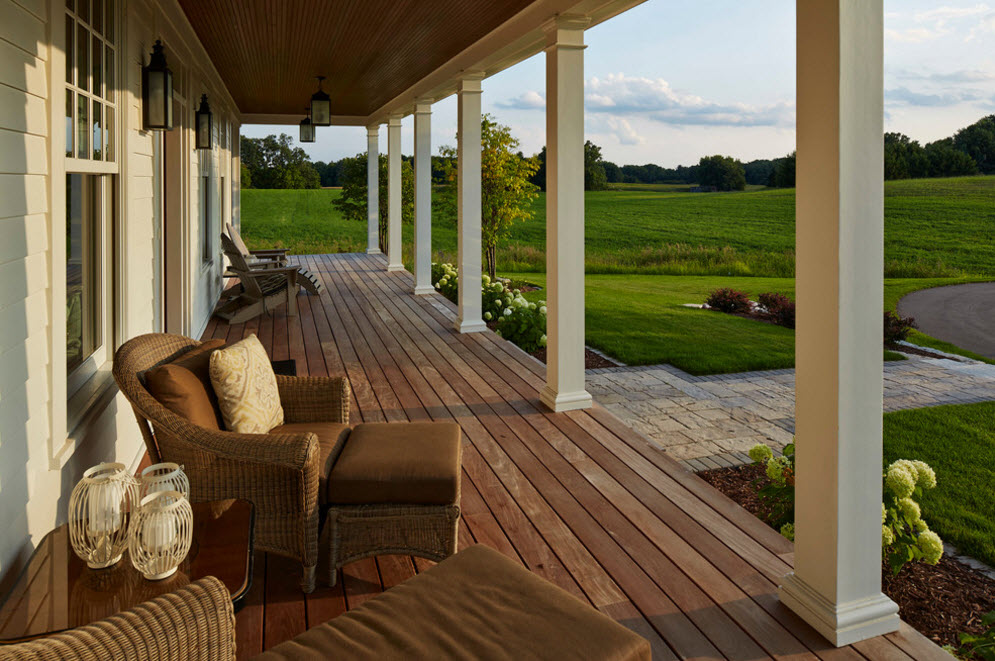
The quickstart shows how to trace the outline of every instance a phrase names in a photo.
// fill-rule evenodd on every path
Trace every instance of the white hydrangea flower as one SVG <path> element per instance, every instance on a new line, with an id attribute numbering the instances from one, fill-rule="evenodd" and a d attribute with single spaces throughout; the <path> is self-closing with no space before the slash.
<path id="1" fill-rule="evenodd" d="M 539 312 L 544 315 L 547 314 L 547 307 L 544 305 L 543 305 L 539 308 Z"/>
<path id="2" fill-rule="evenodd" d="M 772 459 L 768 460 L 766 468 L 766 473 L 770 480 L 776 483 L 781 483 L 784 479 L 783 473 L 784 469 L 787 465 L 787 459 L 784 457 L 777 457 Z"/>
<path id="3" fill-rule="evenodd" d="M 907 520 L 913 523 L 921 519 L 921 510 L 919 505 L 912 499 L 908 497 L 899 499 L 898 503 L 898 507 Z"/>
<path id="4" fill-rule="evenodd" d="M 544 333 L 539 340 L 539 345 L 543 347 L 547 345 L 547 337 Z"/>
<path id="5" fill-rule="evenodd" d="M 884 503 L 882 503 L 882 523 L 883 525 L 886 520 L 887 516 L 887 511 Z"/>
<path id="6" fill-rule="evenodd" d="M 503 304 L 503 301 L 499 298 L 498 298 L 494 300 L 494 304 L 500 308 Z"/>
<path id="7" fill-rule="evenodd" d="M 772 450 L 767 445 L 761 444 L 757 444 L 749 450 L 748 455 L 753 462 L 762 463 L 773 457 Z"/>
<path id="8" fill-rule="evenodd" d="M 890 547 L 894 543 L 895 539 L 894 534 L 890 527 L 886 525 L 882 525 L 882 547 Z"/>
<path id="9" fill-rule="evenodd" d="M 938 563 L 943 554 L 943 544 L 941 539 L 934 531 L 927 531 L 919 534 L 918 539 L 919 547 L 923 554 L 923 562 L 934 565 Z"/>
<path id="10" fill-rule="evenodd" d="M 892 464 L 888 469 L 885 480 L 885 485 L 893 494 L 899 498 L 904 498 L 912 495 L 915 489 L 917 474 L 900 461 Z"/>
<path id="11" fill-rule="evenodd" d="M 492 319 L 492 315 L 491 312 L 485 312 L 483 316 L 484 320 L 489 321 Z"/>
<path id="12" fill-rule="evenodd" d="M 911 462 L 916 471 L 917 479 L 917 485 L 925 489 L 934 489 L 937 483 L 935 471 L 925 462 L 919 460 L 915 460 Z"/>
<path id="13" fill-rule="evenodd" d="M 922 533 L 926 532 L 930 530 L 927 523 L 921 518 L 915 522 L 914 526 L 916 533 Z"/>
<path id="14" fill-rule="evenodd" d="M 513 310 L 509 307 L 510 308 L 505 308 L 504 313 L 503 311 L 504 316 L 509 316 L 512 314 Z"/>
<path id="15" fill-rule="evenodd" d="M 484 286 L 489 285 L 491 281 L 489 275 L 485 274 L 484 273 L 481 277 L 481 281 Z"/>
<path id="16" fill-rule="evenodd" d="M 787 523 L 782 526 L 780 530 L 780 534 L 790 541 L 794 541 L 795 537 L 795 528 L 793 523 Z"/>

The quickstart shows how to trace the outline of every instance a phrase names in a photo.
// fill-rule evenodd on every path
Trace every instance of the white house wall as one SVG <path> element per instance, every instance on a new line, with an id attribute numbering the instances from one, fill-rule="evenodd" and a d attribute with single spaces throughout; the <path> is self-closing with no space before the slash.
<path id="1" fill-rule="evenodd" d="M 64 0 L 0 0 L 0 323 L 0 530 L 0 599 L 33 549 L 48 531 L 65 521 L 68 495 L 86 467 L 102 461 L 120 461 L 133 469 L 145 451 L 130 406 L 110 387 L 75 430 L 68 430 L 65 377 L 65 245 L 65 168 L 61 125 L 56 121 L 62 111 L 64 58 L 60 50 Z M 185 333 L 197 337 L 206 326 L 221 287 L 222 259 L 217 253 L 206 267 L 201 258 L 197 180 L 200 159 L 193 149 L 192 115 L 202 93 L 208 93 L 217 128 L 228 124 L 229 145 L 238 143 L 237 110 L 175 0 L 121 0 L 118 43 L 119 190 L 115 230 L 119 237 L 115 259 L 115 318 L 112 345 L 153 329 L 155 297 L 152 265 L 155 252 L 153 134 L 141 130 L 141 70 L 157 37 L 163 40 L 170 66 L 177 74 L 179 92 L 188 96 L 182 155 L 189 190 L 184 190 L 187 262 Z M 218 148 L 204 156 L 215 170 L 216 210 L 221 207 L 220 175 L 226 179 L 228 209 L 238 208 L 237 151 Z M 230 212 L 215 218 L 212 230 L 219 230 Z"/>

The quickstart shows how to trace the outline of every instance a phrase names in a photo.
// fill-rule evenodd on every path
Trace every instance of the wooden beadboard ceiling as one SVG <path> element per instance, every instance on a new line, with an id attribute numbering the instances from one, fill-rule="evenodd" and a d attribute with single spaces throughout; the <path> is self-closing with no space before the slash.
<path id="1" fill-rule="evenodd" d="M 301 114 L 316 88 L 315 75 L 326 75 L 324 89 L 332 98 L 332 115 L 366 117 L 530 4 L 533 0 L 324 0 L 178 0 L 243 114 Z"/>

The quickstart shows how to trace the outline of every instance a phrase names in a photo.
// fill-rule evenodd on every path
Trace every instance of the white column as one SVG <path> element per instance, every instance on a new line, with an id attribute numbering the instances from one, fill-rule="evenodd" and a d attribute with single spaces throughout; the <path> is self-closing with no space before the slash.
<path id="1" fill-rule="evenodd" d="M 367 126 L 368 148 L 368 241 L 367 254 L 381 254 L 378 229 L 379 220 L 379 125 Z"/>
<path id="2" fill-rule="evenodd" d="M 416 103 L 414 115 L 414 266 L 415 285 L 414 294 L 419 295 L 435 292 L 431 280 L 431 257 L 432 253 L 431 236 L 432 169 L 431 156 L 431 102 Z"/>
<path id="3" fill-rule="evenodd" d="M 541 401 L 552 410 L 561 411 L 591 407 L 592 399 L 585 388 L 584 186 L 584 29 L 589 23 L 588 19 L 562 16 L 545 25 L 547 38 L 546 59 L 546 139 L 547 151 L 546 172 L 547 344 L 547 382 L 540 394 Z"/>
<path id="4" fill-rule="evenodd" d="M 458 89 L 458 245 L 459 274 L 458 311 L 457 329 L 462 333 L 483 331 L 487 328 L 482 319 L 481 275 L 482 271 L 481 208 L 481 90 L 482 74 L 466 75 L 460 82 Z"/>
<path id="5" fill-rule="evenodd" d="M 387 129 L 388 140 L 388 271 L 399 271 L 404 269 L 402 258 L 402 224 L 401 145 L 401 116 L 393 116 L 388 119 Z"/>
<path id="6" fill-rule="evenodd" d="M 896 604 L 881 593 L 882 408 L 883 192 L 883 0 L 799 0 L 797 4 L 797 131 L 796 282 L 798 305 L 796 340 L 796 459 L 795 572 L 784 577 L 780 599 L 837 647 L 899 629 Z"/>

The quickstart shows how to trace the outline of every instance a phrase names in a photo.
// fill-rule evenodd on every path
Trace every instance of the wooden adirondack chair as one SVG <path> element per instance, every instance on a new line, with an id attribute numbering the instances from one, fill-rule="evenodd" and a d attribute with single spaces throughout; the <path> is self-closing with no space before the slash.
<path id="1" fill-rule="evenodd" d="M 254 268 L 249 265 L 229 237 L 222 233 L 221 238 L 223 250 L 231 261 L 230 273 L 239 279 L 240 285 L 232 296 L 225 301 L 215 313 L 232 324 L 242 323 L 274 308 L 283 303 L 287 303 L 287 312 L 289 316 L 297 316 L 296 298 L 300 288 L 298 281 L 298 267 L 273 265 L 261 268 Z"/>
<path id="2" fill-rule="evenodd" d="M 232 255 L 228 255 L 229 251 L 236 252 L 241 255 L 247 265 L 252 269 L 269 269 L 283 267 L 287 265 L 286 249 L 261 250 L 249 251 L 242 240 L 239 234 L 229 222 L 226 226 L 231 245 L 227 247 L 222 243 L 226 254 L 232 261 Z M 301 266 L 297 266 L 298 274 L 298 283 L 310 293 L 318 295 L 322 289 L 322 285 L 316 276 L 307 269 Z M 229 277 L 234 277 L 235 273 L 231 269 L 225 275 Z"/>

